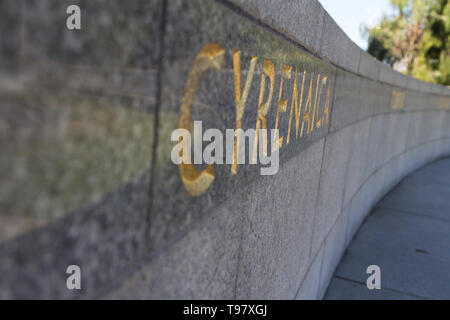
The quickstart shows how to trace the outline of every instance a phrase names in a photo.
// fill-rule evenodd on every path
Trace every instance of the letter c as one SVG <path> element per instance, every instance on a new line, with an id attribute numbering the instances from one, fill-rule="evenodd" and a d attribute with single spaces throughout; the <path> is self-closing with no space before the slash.
<path id="1" fill-rule="evenodd" d="M 179 127 L 190 131 L 191 127 L 191 116 L 192 106 L 198 86 L 204 72 L 209 69 L 213 69 L 220 70 L 224 56 L 224 49 L 219 45 L 215 43 L 207 43 L 201 50 L 196 57 L 193 65 L 189 73 L 186 83 L 180 110 Z M 207 190 L 213 182 L 215 177 L 213 165 L 209 165 L 205 170 L 199 171 L 191 164 L 179 163 L 180 175 L 185 188 L 191 196 L 199 196 Z"/>

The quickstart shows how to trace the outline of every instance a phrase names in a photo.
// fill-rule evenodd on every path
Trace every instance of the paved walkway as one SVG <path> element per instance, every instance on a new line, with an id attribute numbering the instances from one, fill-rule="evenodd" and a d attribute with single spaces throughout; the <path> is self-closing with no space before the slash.
<path id="1" fill-rule="evenodd" d="M 387 195 L 374 209 L 358 231 L 344 255 L 336 271 L 324 299 L 450 299 L 450 157 L 425 166 L 408 176 Z M 381 290 L 369 290 L 366 286 L 366 281 L 369 276 L 366 271 L 368 265 L 378 265 L 381 270 Z"/>

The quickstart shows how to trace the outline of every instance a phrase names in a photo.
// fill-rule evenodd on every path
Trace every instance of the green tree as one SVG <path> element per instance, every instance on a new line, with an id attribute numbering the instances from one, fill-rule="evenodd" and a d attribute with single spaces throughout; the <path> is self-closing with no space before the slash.
<path id="1" fill-rule="evenodd" d="M 450 0 L 390 0 L 395 12 L 391 15 L 384 15 L 379 24 L 370 28 L 366 26 L 363 27 L 363 34 L 368 40 L 368 52 L 378 59 L 392 66 L 397 70 L 403 72 L 420 79 L 450 86 Z"/>

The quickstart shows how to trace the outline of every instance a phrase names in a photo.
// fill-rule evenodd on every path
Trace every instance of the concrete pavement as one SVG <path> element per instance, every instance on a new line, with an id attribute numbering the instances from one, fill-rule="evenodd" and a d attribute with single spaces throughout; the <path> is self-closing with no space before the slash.
<path id="1" fill-rule="evenodd" d="M 408 176 L 382 199 L 367 218 L 351 242 L 336 270 L 324 298 L 329 299 L 450 299 L 450 157 L 427 165 Z M 368 265 L 378 265 L 381 270 L 381 290 L 369 290 L 366 285 L 366 281 L 369 276 L 366 272 Z"/>

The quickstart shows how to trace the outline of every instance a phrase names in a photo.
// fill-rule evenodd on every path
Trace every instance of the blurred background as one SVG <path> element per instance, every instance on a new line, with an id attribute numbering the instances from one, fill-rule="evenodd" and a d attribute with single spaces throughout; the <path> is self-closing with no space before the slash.
<path id="1" fill-rule="evenodd" d="M 319 1 L 351 39 L 363 49 L 368 51 L 372 56 L 394 68 L 395 70 L 425 81 L 446 85 L 450 85 L 450 2 L 445 0 L 348 0 L 344 2 L 333 0 L 321 0 Z"/>

